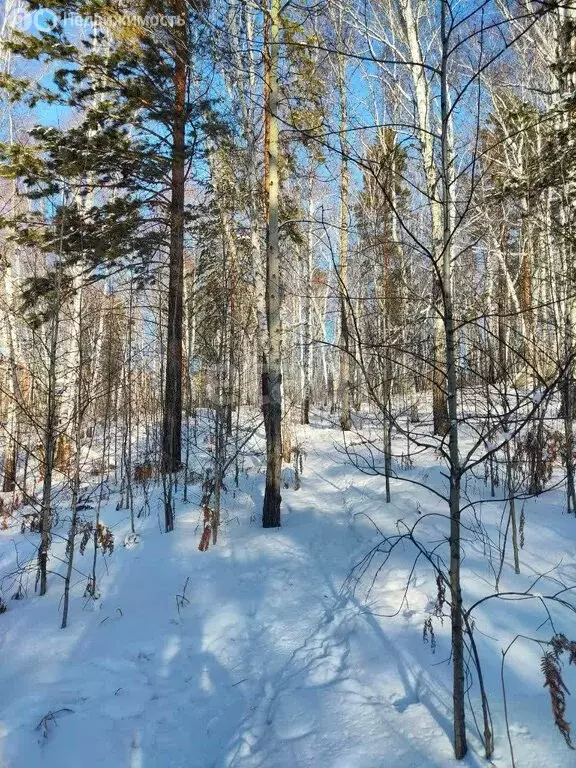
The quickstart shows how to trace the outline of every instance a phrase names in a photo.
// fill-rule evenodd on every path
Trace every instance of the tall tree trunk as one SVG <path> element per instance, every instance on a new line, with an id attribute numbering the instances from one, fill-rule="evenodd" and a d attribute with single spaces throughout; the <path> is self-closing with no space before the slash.
<path id="1" fill-rule="evenodd" d="M 6 378 L 6 385 L 8 402 L 7 423 L 7 432 L 4 453 L 4 468 L 2 488 L 3 492 L 14 492 L 16 487 L 17 457 L 18 431 L 18 407 L 22 400 L 18 377 L 18 364 L 19 358 L 17 337 L 15 332 L 13 310 L 14 282 L 12 262 L 16 257 L 15 249 L 7 247 L 5 256 L 6 262 L 3 266 L 4 276 L 4 290 L 6 309 L 2 326 L 2 340 L 3 348 L 8 350 L 8 360 L 9 372 Z"/>
<path id="2" fill-rule="evenodd" d="M 14 492 L 16 488 L 18 451 L 19 405 L 22 401 L 18 377 L 19 346 L 14 324 L 15 264 L 19 259 L 17 249 L 8 241 L 4 246 L 4 256 L 2 260 L 3 274 L 4 299 L 6 307 L 1 335 L 3 348 L 8 350 L 10 371 L 6 379 L 8 401 L 7 428 L 4 456 L 4 469 L 2 489 L 5 492 Z M 0 42 L 11 40 L 12 30 L 8 23 L 13 9 L 13 2 L 7 0 L 2 25 L 0 29 Z M 0 55 L 1 69 L 2 73 L 11 74 L 11 53 L 3 47 Z M 14 139 L 14 130 L 12 106 L 8 100 L 6 105 L 8 124 L 9 142 L 12 146 Z M 18 203 L 18 181 L 12 179 L 10 208 L 14 212 Z"/>
<path id="3" fill-rule="evenodd" d="M 72 303 L 70 307 L 70 314 L 65 322 L 68 330 L 66 334 L 62 333 L 65 348 L 62 362 L 59 366 L 61 373 L 57 387 L 62 391 L 64 396 L 58 414 L 58 433 L 54 463 L 55 469 L 67 474 L 71 471 L 71 459 L 74 445 L 73 434 L 76 422 L 76 409 L 78 401 L 78 389 L 80 385 L 80 357 L 82 326 L 83 289 L 82 282 L 82 264 L 77 264 L 71 269 Z M 66 303 L 62 308 L 63 314 L 66 309 Z"/>
<path id="4" fill-rule="evenodd" d="M 311 179 L 309 191 L 309 205 L 308 214 L 309 218 L 306 247 L 303 254 L 302 262 L 303 270 L 302 281 L 303 291 L 301 325 L 302 323 L 301 338 L 302 342 L 301 373 L 302 381 L 301 424 L 309 424 L 309 416 L 311 393 L 311 294 L 312 287 L 311 282 L 313 251 L 312 241 L 313 237 L 312 220 L 314 211 L 313 200 L 313 184 Z"/>
<path id="5" fill-rule="evenodd" d="M 68 560 L 66 570 L 63 600 L 63 608 L 61 628 L 67 628 L 69 608 L 70 592 L 72 579 L 75 550 L 75 540 L 78 524 L 78 509 L 80 489 L 81 455 L 81 439 L 84 411 L 82 378 L 83 370 L 82 346 L 78 338 L 78 368 L 77 373 L 78 381 L 75 390 L 76 403 L 73 410 L 75 419 L 73 432 L 74 454 L 74 468 L 72 479 L 71 519 L 67 543 Z M 80 300 L 80 310 L 82 310 L 82 304 Z M 104 473 L 104 464 L 101 469 Z"/>
<path id="6" fill-rule="evenodd" d="M 340 144 L 341 160 L 340 183 L 340 230 L 339 263 L 340 319 L 340 357 L 339 364 L 340 426 L 343 431 L 349 431 L 351 427 L 351 408 L 350 404 L 351 394 L 350 350 L 348 280 L 348 238 L 349 216 L 348 200 L 349 190 L 349 169 L 348 165 L 346 133 L 347 127 L 347 106 L 345 62 L 343 54 L 338 54 L 338 86 L 340 102 Z M 342 14 L 340 13 L 338 24 L 338 32 L 341 46 L 342 30 Z"/>
<path id="7" fill-rule="evenodd" d="M 195 268 L 194 263 L 191 259 L 187 264 L 187 271 L 184 282 L 185 315 L 186 313 L 185 327 L 186 366 L 185 375 L 185 404 L 186 426 L 185 473 L 184 478 L 183 501 L 188 501 L 188 487 L 189 481 L 191 445 L 190 422 L 193 412 L 192 365 L 195 353 L 195 285 Z"/>
<path id="8" fill-rule="evenodd" d="M 176 472 L 181 465 L 182 398 L 183 284 L 184 260 L 185 153 L 186 139 L 186 104 L 188 73 L 188 34 L 186 4 L 184 0 L 173 0 L 173 12 L 182 23 L 172 28 L 175 42 L 173 82 L 174 90 L 174 114 L 173 118 L 170 224 L 169 280 L 166 349 L 166 359 L 162 451 L 163 472 Z M 172 508 L 167 506 L 165 512 L 165 525 L 167 532 L 173 529 L 173 517 Z"/>
<path id="9" fill-rule="evenodd" d="M 465 720 L 465 705 L 464 636 L 461 582 L 461 555 L 460 504 L 461 476 L 457 403 L 457 339 L 453 312 L 452 289 L 452 187 L 453 173 L 449 126 L 450 110 L 447 69 L 450 43 L 447 28 L 447 0 L 441 0 L 441 38 L 442 52 L 440 77 L 441 123 L 441 176 L 442 198 L 442 281 L 445 346 L 445 376 L 447 388 L 447 403 L 449 422 L 449 503 L 450 525 L 449 547 L 450 551 L 450 599 L 452 642 L 454 753 L 457 759 L 462 759 L 467 751 Z"/>
<path id="10" fill-rule="evenodd" d="M 271 0 L 270 17 L 270 53 L 268 58 L 268 130 L 266 151 L 268 160 L 267 188 L 268 214 L 266 280 L 267 348 L 264 358 L 262 389 L 265 412 L 265 421 L 267 456 L 266 484 L 263 509 L 263 528 L 279 527 L 281 499 L 280 488 L 282 457 L 282 422 L 281 310 L 278 211 L 279 184 L 278 169 L 278 60 L 280 0 Z"/>
<path id="11" fill-rule="evenodd" d="M 420 39 L 419 20 L 420 4 L 414 0 L 404 0 L 399 5 L 402 23 L 411 60 L 410 69 L 415 94 L 419 141 L 426 184 L 426 196 L 429 209 L 432 234 L 432 243 L 431 252 L 434 263 L 432 272 L 433 286 L 433 304 L 435 311 L 433 330 L 433 354 L 432 377 L 433 412 L 433 430 L 436 435 L 445 436 L 449 431 L 446 391 L 444 350 L 445 346 L 444 325 L 442 314 L 441 278 L 439 274 L 442 270 L 442 206 L 439 201 L 438 188 L 439 180 L 434 148 L 434 129 L 431 118 L 434 112 L 434 103 L 435 95 L 427 78 L 425 66 L 426 62 Z"/>
<path id="12" fill-rule="evenodd" d="M 61 299 L 62 264 L 58 264 L 56 295 L 56 304 L 50 326 L 47 393 L 46 414 L 42 447 L 43 459 L 43 479 L 40 521 L 40 543 L 38 557 L 38 569 L 39 593 L 42 597 L 47 591 L 48 557 L 51 540 L 52 514 L 51 505 L 51 495 L 57 432 L 57 363 L 60 323 Z M 63 234 L 62 229 L 60 235 L 62 241 Z M 62 242 L 60 248 L 60 255 L 62 251 Z"/>

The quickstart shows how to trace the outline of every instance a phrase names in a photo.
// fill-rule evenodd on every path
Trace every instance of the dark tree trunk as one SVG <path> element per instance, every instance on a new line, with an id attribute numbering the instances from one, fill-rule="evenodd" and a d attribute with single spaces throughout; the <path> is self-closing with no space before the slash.
<path id="1" fill-rule="evenodd" d="M 263 528 L 279 527 L 281 523 L 281 500 L 280 485 L 282 461 L 281 401 L 281 376 L 275 376 L 271 371 L 268 362 L 265 358 L 263 362 L 262 387 L 267 453 L 267 465 L 266 482 L 263 509 Z"/>
<path id="2" fill-rule="evenodd" d="M 460 463 L 457 392 L 458 387 L 457 368 L 458 341 L 455 326 L 452 292 L 451 239 L 453 232 L 451 226 L 451 211 L 453 191 L 451 173 L 451 154 L 449 146 L 449 106 L 448 63 L 450 47 L 449 31 L 447 19 L 447 0 L 441 0 L 441 33 L 442 52 L 440 72 L 441 128 L 441 158 L 443 241 L 442 273 L 443 319 L 445 340 L 443 376 L 446 388 L 444 392 L 445 425 L 449 439 L 449 452 L 450 490 L 449 497 L 450 531 L 449 541 L 450 557 L 450 567 L 449 571 L 452 642 L 454 751 L 456 759 L 461 759 L 467 754 L 467 744 L 465 714 L 465 651 L 461 578 L 461 467 Z M 437 348 L 436 352 L 435 371 L 439 370 Z M 487 758 L 491 748 L 487 745 Z"/>
<path id="3" fill-rule="evenodd" d="M 8 448 L 6 452 L 3 482 L 2 488 L 3 492 L 14 492 L 16 487 L 16 474 L 17 452 L 17 447 L 16 440 L 11 437 Z"/>
<path id="4" fill-rule="evenodd" d="M 433 403 L 433 434 L 442 437 L 448 435 L 450 428 L 448 413 L 446 385 L 445 334 L 443 327 L 446 321 L 436 318 L 434 322 L 433 355 L 432 387 Z M 441 309 L 441 288 L 436 279 L 434 285 L 435 301 L 437 309 Z"/>
<path id="5" fill-rule="evenodd" d="M 308 394 L 306 394 L 303 399 L 301 411 L 301 424 L 306 425 L 310 423 L 309 419 L 310 403 L 310 399 Z"/>
<path id="6" fill-rule="evenodd" d="M 56 440 L 56 366 L 59 330 L 59 316 L 60 308 L 59 305 L 52 323 L 50 346 L 50 361 L 48 377 L 47 410 L 43 445 L 43 482 L 40 527 L 40 543 L 38 557 L 38 569 L 39 593 L 42 597 L 47 591 L 48 556 L 51 540 L 52 513 L 51 506 L 51 499 L 52 481 Z M 58 303 L 60 300 L 60 273 L 59 271 L 58 284 Z"/>
<path id="7" fill-rule="evenodd" d="M 186 7 L 184 0 L 174 0 L 173 6 L 176 15 L 185 21 L 182 25 L 172 28 L 175 39 L 173 83 L 175 91 L 173 121 L 170 222 L 169 289 L 167 323 L 165 387 L 162 451 L 163 472 L 175 472 L 181 467 L 181 435 L 182 431 L 183 311 L 184 235 L 185 159 L 186 129 L 186 108 L 188 41 Z M 170 531 L 173 527 L 172 514 L 167 512 L 166 529 Z"/>

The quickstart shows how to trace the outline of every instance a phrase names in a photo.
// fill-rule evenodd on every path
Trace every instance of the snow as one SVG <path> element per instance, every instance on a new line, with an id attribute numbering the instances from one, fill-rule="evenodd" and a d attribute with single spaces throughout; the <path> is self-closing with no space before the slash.
<path id="1" fill-rule="evenodd" d="M 448 622 L 434 621 L 436 651 L 423 641 L 423 625 L 436 599 L 435 579 L 422 561 L 413 569 L 414 553 L 404 542 L 376 575 L 382 554 L 359 581 L 349 578 L 352 570 L 381 538 L 378 529 L 391 536 L 398 533 L 397 521 L 417 522 L 428 541 L 440 540 L 446 534 L 446 519 L 424 513 L 444 513 L 442 499 L 405 480 L 392 480 L 392 503 L 385 504 L 384 478 L 360 474 L 342 452 L 342 434 L 317 416 L 314 426 L 294 428 L 306 454 L 300 489 L 283 489 L 283 526 L 277 530 L 263 530 L 259 523 L 264 477 L 261 456 L 251 456 L 236 492 L 230 480 L 218 545 L 200 553 L 199 487 L 177 509 L 175 533 L 160 532 L 161 488 L 150 493 L 151 516 L 137 519 L 137 536 L 131 536 L 126 511 L 115 511 L 117 495 L 112 494 L 101 515 L 114 532 L 116 550 L 99 563 L 99 600 L 82 597 L 92 552 L 78 558 L 68 629 L 59 630 L 62 581 L 52 572 L 47 597 L 35 597 L 32 573 L 23 600 L 7 600 L 9 610 L 0 617 L 0 767 L 5 768 L 209 768 L 417 768 L 486 765 L 468 708 L 469 756 L 459 764 L 452 756 Z M 539 671 L 541 648 L 518 639 L 508 654 L 505 670 L 510 728 L 518 767 L 575 766 L 576 760 L 553 725 L 549 699 Z M 553 578 L 576 582 L 576 556 L 572 547 L 574 520 L 562 514 L 561 490 L 526 503 L 526 545 L 521 553 L 522 575 L 515 576 L 507 556 L 501 591 L 526 589 L 543 570 L 556 569 L 535 587 L 540 595 L 557 591 Z M 500 677 L 501 650 L 519 633 L 549 639 L 551 627 L 538 628 L 545 618 L 539 600 L 509 603 L 497 598 L 483 604 L 476 615 L 477 637 L 496 733 L 494 765 L 511 766 L 504 721 Z M 480 540 L 468 535 L 463 566 L 465 598 L 471 603 L 494 590 L 491 563 Z M 38 536 L 11 529 L 0 534 L 0 575 L 10 572 L 34 552 Z M 429 450 L 419 454 L 405 476 L 441 489 L 446 482 L 439 459 Z M 502 512 L 502 504 L 485 503 L 477 510 L 492 537 Z M 575 638 L 575 618 L 557 613 L 557 629 Z M 63 571 L 63 544 L 55 542 L 51 569 Z M 477 713 L 479 698 L 476 684 L 469 693 Z M 573 689 L 576 675 L 566 667 L 567 687 Z M 568 721 L 573 703 L 568 696 Z"/>

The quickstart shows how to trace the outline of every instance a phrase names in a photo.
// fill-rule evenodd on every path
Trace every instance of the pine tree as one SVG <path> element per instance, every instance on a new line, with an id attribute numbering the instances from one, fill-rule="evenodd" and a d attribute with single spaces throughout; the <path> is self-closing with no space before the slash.
<path id="1" fill-rule="evenodd" d="M 5 172 L 20 177 L 29 197 L 44 200 L 49 220 L 40 222 L 40 215 L 18 219 L 15 236 L 20 243 L 40 245 L 48 254 L 52 250 L 56 231 L 60 232 L 62 258 L 67 269 L 81 264 L 86 274 L 98 277 L 129 266 L 137 278 L 151 277 L 151 262 L 166 255 L 169 269 L 162 463 L 164 471 L 173 472 L 181 466 L 183 269 L 186 219 L 185 186 L 193 159 L 199 159 L 206 133 L 216 130 L 211 104 L 202 85 L 191 86 L 192 50 L 198 52 L 205 43 L 204 29 L 198 18 L 199 5 L 176 0 L 137 4 L 138 17 L 121 18 L 121 4 L 113 2 L 98 3 L 97 25 L 91 15 L 93 8 L 76 2 L 28 3 L 31 11 L 50 7 L 53 28 L 36 36 L 19 33 L 11 44 L 12 52 L 27 59 L 43 61 L 55 69 L 53 85 L 32 85 L 18 78 L 6 78 L 5 85 L 12 95 L 33 105 L 39 101 L 63 106 L 81 115 L 80 124 L 63 130 L 41 125 L 33 131 L 34 146 L 4 147 Z M 83 19 L 81 40 L 71 40 L 65 18 L 74 13 Z M 30 283 L 27 297 L 29 301 L 50 287 L 50 275 Z M 146 13 L 171 20 L 168 26 L 146 27 L 132 20 L 146 17 Z M 80 203 L 95 189 L 100 197 L 89 207 Z M 170 512 L 166 513 L 166 529 L 174 527 Z M 55 202 L 67 188 L 65 202 Z M 71 288 L 66 275 L 64 289 Z"/>

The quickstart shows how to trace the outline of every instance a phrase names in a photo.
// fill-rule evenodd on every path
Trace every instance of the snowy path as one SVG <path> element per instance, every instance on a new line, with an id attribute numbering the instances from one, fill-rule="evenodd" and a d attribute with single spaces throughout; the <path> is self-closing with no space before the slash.
<path id="1" fill-rule="evenodd" d="M 413 675 L 395 650 L 393 658 L 379 628 L 348 594 L 339 592 L 350 569 L 366 548 L 366 539 L 358 533 L 353 516 L 351 477 L 344 473 L 337 482 L 328 477 L 330 462 L 342 462 L 342 456 L 321 454 L 313 451 L 308 456 L 303 487 L 298 493 L 286 494 L 289 513 L 283 525 L 287 534 L 307 546 L 306 573 L 298 572 L 292 577 L 302 580 L 306 591 L 303 600 L 308 617 L 298 644 L 275 675 L 263 677 L 254 708 L 244 719 L 226 763 L 229 767 L 260 768 L 267 766 L 322 766 L 344 767 L 448 765 L 451 761 L 449 740 L 418 700 L 418 674 Z M 444 743 L 440 751 L 428 742 L 438 736 Z M 282 616 L 278 616 L 278 631 L 282 632 Z"/>
<path id="2" fill-rule="evenodd" d="M 117 548 L 101 581 L 102 596 L 94 608 L 79 596 L 73 600 L 70 629 L 58 630 L 59 583 L 53 577 L 49 597 L 24 600 L 1 617 L 0 728 L 0 768 L 97 768 L 381 768 L 447 768 L 452 765 L 449 682 L 445 648 L 434 657 L 422 640 L 423 623 L 436 588 L 414 574 L 412 599 L 394 619 L 379 618 L 375 613 L 395 610 L 400 603 L 409 566 L 401 564 L 380 583 L 371 609 L 342 587 L 351 568 L 374 542 L 375 530 L 361 513 L 366 512 L 393 531 L 394 521 L 417 503 L 406 484 L 394 483 L 392 505 L 383 504 L 383 480 L 365 477 L 343 463 L 343 457 L 334 447 L 339 431 L 310 429 L 304 433 L 307 455 L 301 489 L 283 491 L 284 520 L 281 530 L 263 531 L 258 525 L 263 475 L 253 473 L 243 481 L 243 492 L 227 497 L 229 519 L 217 547 L 198 553 L 197 504 L 179 507 L 176 535 L 161 535 L 154 517 L 145 520 L 136 549 Z M 557 742 L 557 766 L 572 765 L 563 745 Z M 503 740 L 499 739 L 496 765 L 509 764 Z M 126 520 L 115 529 L 118 542 L 126 530 Z M 472 754 L 463 765 L 480 765 L 482 761 Z M 537 753 L 533 761 L 522 765 L 542 765 Z M 188 579 L 184 601 L 178 600 Z"/>
<path id="3" fill-rule="evenodd" d="M 373 530 L 355 519 L 356 506 L 352 497 L 362 489 L 363 477 L 341 468 L 342 456 L 334 451 L 327 457 L 325 442 L 322 453 L 310 452 L 302 491 L 291 495 L 287 503 L 290 513 L 285 525 L 289 532 L 302 525 L 304 537 L 310 532 L 309 548 L 312 566 L 306 580 L 310 587 L 308 600 L 311 610 L 320 595 L 324 600 L 320 617 L 309 622 L 310 629 L 275 676 L 266 680 L 258 707 L 245 720 L 237 739 L 238 750 L 228 760 L 228 766 L 325 766 L 343 767 L 448 765 L 452 763 L 450 742 L 443 728 L 449 733 L 448 710 L 436 721 L 419 698 L 426 688 L 422 671 L 413 667 L 414 660 L 398 651 L 384 635 L 377 621 L 346 591 L 340 591 L 350 569 L 366 551 Z M 330 588 L 328 595 L 313 587 L 319 572 L 324 573 Z"/>

